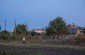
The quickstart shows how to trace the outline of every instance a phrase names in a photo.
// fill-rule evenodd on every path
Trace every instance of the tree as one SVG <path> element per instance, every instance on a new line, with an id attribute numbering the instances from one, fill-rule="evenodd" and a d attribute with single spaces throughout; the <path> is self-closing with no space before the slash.
<path id="1" fill-rule="evenodd" d="M 27 30 L 26 25 L 22 24 L 18 24 L 14 30 L 15 33 L 19 35 L 19 34 L 22 35 L 20 34 L 24 35 L 27 35 Z"/>
<path id="2" fill-rule="evenodd" d="M 1 24 L 0 26 L 0 32 L 1 30 Z"/>
<path id="3" fill-rule="evenodd" d="M 10 35 L 10 33 L 8 31 L 4 30 L 2 32 L 1 30 L 0 37 L 1 39 L 6 40 L 7 40 Z"/>
<path id="4" fill-rule="evenodd" d="M 57 35 L 60 34 L 66 34 L 67 31 L 66 24 L 62 17 L 58 17 L 54 19 L 55 20 L 50 21 L 48 27 L 46 28 L 47 34 L 48 35 L 54 35 L 54 37 L 57 33 Z"/>
<path id="5" fill-rule="evenodd" d="M 85 27 L 80 28 L 83 30 L 85 30 Z"/>

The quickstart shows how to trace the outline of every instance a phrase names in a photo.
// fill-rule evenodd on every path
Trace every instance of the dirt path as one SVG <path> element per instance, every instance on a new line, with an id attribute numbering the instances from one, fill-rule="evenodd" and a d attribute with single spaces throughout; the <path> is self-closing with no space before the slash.
<path id="1" fill-rule="evenodd" d="M 85 51 L 75 50 L 63 48 L 57 48 L 43 47 L 28 47 L 16 46 L 12 46 L 0 45 L 0 52 L 10 52 L 5 55 L 35 55 L 35 53 L 43 53 L 43 55 L 85 55 Z"/>

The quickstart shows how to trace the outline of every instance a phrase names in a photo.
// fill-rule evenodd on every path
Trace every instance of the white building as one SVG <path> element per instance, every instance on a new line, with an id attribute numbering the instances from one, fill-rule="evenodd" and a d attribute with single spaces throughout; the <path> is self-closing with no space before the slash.
<path id="1" fill-rule="evenodd" d="M 46 33 L 46 30 L 42 29 L 34 29 L 30 32 L 34 32 L 42 34 L 40 33 Z"/>

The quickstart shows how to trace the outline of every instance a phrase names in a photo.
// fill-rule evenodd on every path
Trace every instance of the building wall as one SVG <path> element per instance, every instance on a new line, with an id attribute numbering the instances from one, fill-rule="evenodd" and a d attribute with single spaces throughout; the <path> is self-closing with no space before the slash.
<path id="1" fill-rule="evenodd" d="M 31 31 L 34 32 L 42 34 L 40 33 L 46 33 L 46 30 L 40 29 L 35 29 Z"/>
<path id="2" fill-rule="evenodd" d="M 40 33 L 46 33 L 46 31 L 40 30 L 36 30 L 33 32 Z"/>

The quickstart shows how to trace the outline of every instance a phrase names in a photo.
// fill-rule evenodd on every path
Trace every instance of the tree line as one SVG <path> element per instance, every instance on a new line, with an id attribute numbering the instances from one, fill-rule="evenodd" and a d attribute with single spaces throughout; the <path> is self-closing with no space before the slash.
<path id="1" fill-rule="evenodd" d="M 53 20 L 50 21 L 48 25 L 47 27 L 46 25 L 45 31 L 46 29 L 46 34 L 44 35 L 49 36 L 53 36 L 55 39 L 56 35 L 61 36 L 59 35 L 67 34 L 67 26 L 65 20 L 62 19 L 64 18 L 57 16 L 59 17 L 57 17 Z M 8 40 L 10 36 L 11 39 L 17 39 L 15 38 L 26 36 L 24 37 L 29 37 L 35 34 L 38 34 L 36 33 L 30 32 L 28 29 L 26 24 L 17 24 L 19 25 L 15 25 L 17 26 L 15 27 L 13 32 L 10 33 L 10 32 L 6 30 L 2 30 L 1 32 L 1 25 L 0 28 L 0 39 L 4 40 L 2 39 L 7 40 Z M 79 27 L 80 29 L 85 30 L 85 27 L 81 28 L 83 27 Z"/>

